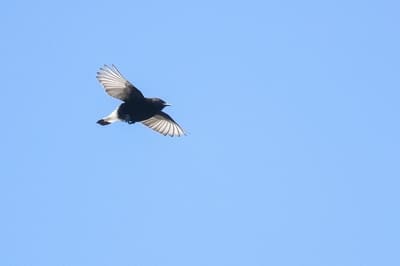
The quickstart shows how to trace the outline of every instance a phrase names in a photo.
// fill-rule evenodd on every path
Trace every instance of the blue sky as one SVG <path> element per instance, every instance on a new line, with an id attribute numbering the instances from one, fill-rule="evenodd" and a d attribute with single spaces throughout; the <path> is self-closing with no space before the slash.
<path id="1" fill-rule="evenodd" d="M 325 265 L 400 265 L 399 163 L 400 33 L 399 2 L 393 1 L 116 1 L 4 1 L 0 10 L 2 96 L 0 100 L 2 119 L 0 162 L 0 265 L 155 265 L 228 265 Z M 106 94 L 95 78 L 97 69 L 105 63 L 117 65 L 121 72 L 147 96 L 160 97 L 173 105 L 165 110 L 191 134 L 182 138 L 163 137 L 140 124 L 131 125 L 120 123 L 103 128 L 95 123 L 120 103 Z"/>

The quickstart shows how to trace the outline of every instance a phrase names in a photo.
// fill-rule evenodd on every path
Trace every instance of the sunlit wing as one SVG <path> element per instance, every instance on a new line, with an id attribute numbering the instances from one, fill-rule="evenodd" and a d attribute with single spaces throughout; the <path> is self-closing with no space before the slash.
<path id="1" fill-rule="evenodd" d="M 115 98 L 119 99 L 123 101 L 134 101 L 138 99 L 142 99 L 144 97 L 142 93 L 133 85 L 126 79 L 122 75 L 117 68 L 113 64 L 112 66 L 104 65 L 97 73 L 97 78 L 104 87 L 106 92 L 111 96 Z"/>
<path id="2" fill-rule="evenodd" d="M 172 137 L 175 136 L 181 136 L 185 135 L 185 133 L 183 129 L 167 114 L 161 111 L 159 113 L 150 118 L 146 120 L 142 121 L 143 124 L 156 131 L 164 135 L 168 135 Z"/>

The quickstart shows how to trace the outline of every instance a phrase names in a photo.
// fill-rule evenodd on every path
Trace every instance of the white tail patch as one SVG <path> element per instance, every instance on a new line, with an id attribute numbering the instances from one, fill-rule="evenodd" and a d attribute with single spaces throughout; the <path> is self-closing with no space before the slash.
<path id="1" fill-rule="evenodd" d="M 118 108 L 116 109 L 111 113 L 107 116 L 101 119 L 109 123 L 113 123 L 119 121 L 120 121 L 122 120 L 118 118 Z"/>

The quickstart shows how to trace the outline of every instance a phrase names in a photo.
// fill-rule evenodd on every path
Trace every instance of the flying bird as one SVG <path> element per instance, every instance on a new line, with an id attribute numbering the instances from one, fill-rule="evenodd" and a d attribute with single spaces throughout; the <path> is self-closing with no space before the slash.
<path id="1" fill-rule="evenodd" d="M 97 73 L 97 80 L 101 83 L 108 94 L 113 97 L 123 101 L 122 104 L 107 116 L 97 121 L 98 124 L 103 125 L 108 125 L 117 121 L 122 121 L 131 124 L 136 122 L 140 122 L 152 129 L 164 135 L 175 136 L 180 136 L 185 135 L 184 130 L 169 115 L 162 111 L 166 106 L 170 106 L 165 101 L 159 98 L 150 98 L 144 97 L 140 90 L 138 89 L 124 77 L 114 65 L 104 65 Z"/>

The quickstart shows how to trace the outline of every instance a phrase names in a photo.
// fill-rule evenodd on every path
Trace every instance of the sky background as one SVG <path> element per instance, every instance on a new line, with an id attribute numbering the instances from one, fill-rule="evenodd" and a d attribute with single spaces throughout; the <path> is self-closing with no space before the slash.
<path id="1" fill-rule="evenodd" d="M 0 5 L 1 98 L 0 201 L 0 265 L 21 266 L 97 266 L 108 265 L 167 266 L 237 266 L 241 265 L 310 266 L 400 265 L 400 141 L 400 91 L 400 5 L 398 1 L 124 1 L 39 1 L 3 1 Z M 116 123 L 105 128 L 94 123 L 115 108 L 120 102 L 108 96 L 95 78 L 97 70 L 104 64 L 115 64 L 125 76 L 147 96 L 160 97 L 173 105 L 165 110 L 190 133 L 182 138 L 165 137 L 139 124 Z"/>

